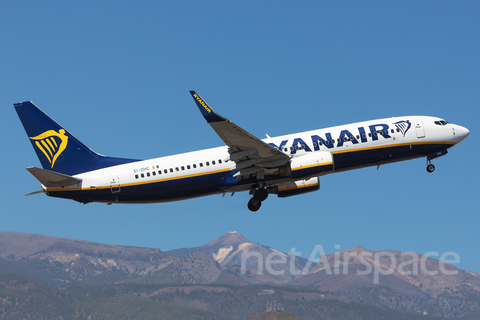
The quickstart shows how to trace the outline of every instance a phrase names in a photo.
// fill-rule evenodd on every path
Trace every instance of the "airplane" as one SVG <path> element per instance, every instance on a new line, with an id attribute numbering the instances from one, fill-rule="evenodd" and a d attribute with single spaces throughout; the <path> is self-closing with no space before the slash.
<path id="1" fill-rule="evenodd" d="M 320 190 L 319 177 L 329 174 L 367 167 L 426 157 L 428 173 L 436 170 L 431 160 L 447 154 L 447 150 L 466 138 L 470 130 L 437 117 L 423 116 L 408 116 L 366 121 L 275 137 L 259 139 L 216 112 L 194 91 L 189 91 L 197 106 L 207 122 L 224 142 L 224 146 L 145 160 L 129 159 L 104 156 L 92 150 L 30 101 L 13 104 L 43 168 L 31 167 L 26 169 L 41 183 L 42 190 L 33 193 L 44 193 L 48 196 L 69 199 L 85 204 L 93 202 L 108 203 L 157 203 L 181 200 L 210 195 L 248 191 L 252 196 L 248 202 L 248 209 L 256 212 L 271 193 L 281 197 L 287 197 Z"/>

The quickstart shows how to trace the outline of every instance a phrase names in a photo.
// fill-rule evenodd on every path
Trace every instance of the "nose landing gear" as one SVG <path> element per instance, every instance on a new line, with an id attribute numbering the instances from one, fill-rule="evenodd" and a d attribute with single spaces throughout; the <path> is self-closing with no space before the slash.
<path id="1" fill-rule="evenodd" d="M 254 211 L 252 212 L 258 211 L 258 210 L 261 206 L 261 202 L 268 198 L 268 192 L 266 188 L 264 187 L 260 187 L 253 192 L 253 197 L 249 200 L 248 205 L 249 210 Z"/>
<path id="2" fill-rule="evenodd" d="M 426 157 L 427 161 L 427 166 L 426 168 L 429 173 L 432 173 L 435 169 L 435 167 L 432 163 L 431 165 L 431 160 L 445 155 L 449 152 L 445 149 L 431 154 L 430 154 Z"/>
<path id="3" fill-rule="evenodd" d="M 435 166 L 432 164 L 431 163 L 431 159 L 430 161 L 427 157 L 427 166 L 426 168 L 427 172 L 431 173 L 435 170 Z"/>

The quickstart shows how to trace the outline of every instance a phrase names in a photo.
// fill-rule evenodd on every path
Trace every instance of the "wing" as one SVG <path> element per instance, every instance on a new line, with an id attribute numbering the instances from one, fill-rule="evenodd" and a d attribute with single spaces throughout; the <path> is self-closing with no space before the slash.
<path id="1" fill-rule="evenodd" d="M 219 115 L 194 91 L 189 91 L 205 119 L 211 126 L 228 147 L 228 151 L 230 156 L 227 160 L 233 160 L 236 164 L 236 168 L 240 170 L 237 176 L 241 178 L 255 174 L 260 178 L 266 169 L 273 169 L 278 168 L 287 164 L 291 158 L 286 154 L 262 141 L 227 119 Z"/>

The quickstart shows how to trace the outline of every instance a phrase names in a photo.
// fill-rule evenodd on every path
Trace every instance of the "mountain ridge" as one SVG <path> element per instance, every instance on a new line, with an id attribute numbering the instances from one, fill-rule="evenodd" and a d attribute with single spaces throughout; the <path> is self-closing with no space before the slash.
<path id="1" fill-rule="evenodd" d="M 317 301 L 328 292 L 329 299 L 338 299 L 409 312 L 426 312 L 461 319 L 480 311 L 480 274 L 460 269 L 427 256 L 416 253 L 392 250 L 372 251 L 359 246 L 332 254 L 322 254 L 318 264 L 312 264 L 306 273 L 301 273 L 306 263 L 299 260 L 289 260 L 290 256 L 270 247 L 252 243 L 238 232 L 228 232 L 202 246 L 187 249 L 192 251 L 178 258 L 160 249 L 103 244 L 88 241 L 0 231 L 0 273 L 18 273 L 43 284 L 58 286 L 85 283 L 122 283 L 126 281 L 142 281 L 137 283 L 160 285 L 154 292 L 164 292 L 160 284 L 190 285 L 195 289 L 175 297 L 185 299 L 196 296 L 195 291 L 210 292 L 213 300 L 216 294 L 230 296 L 235 293 L 230 290 L 199 289 L 199 285 L 214 288 L 225 286 L 278 286 L 303 290 L 314 290 Z M 172 292 L 153 295 L 148 290 L 141 295 L 155 299 L 163 299 L 176 293 Z M 256 294 L 267 297 L 272 295 L 279 299 L 284 299 L 274 293 L 278 289 L 266 289 Z M 313 296 L 306 293 L 296 296 L 307 301 Z M 296 295 L 283 294 L 290 299 Z M 191 306 L 202 306 L 200 302 Z M 365 272 L 370 265 L 370 272 Z"/>

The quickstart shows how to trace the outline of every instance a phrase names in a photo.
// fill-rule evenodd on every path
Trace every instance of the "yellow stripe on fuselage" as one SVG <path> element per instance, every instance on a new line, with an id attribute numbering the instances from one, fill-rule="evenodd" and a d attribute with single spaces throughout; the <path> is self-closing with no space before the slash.
<path id="1" fill-rule="evenodd" d="M 142 185 L 156 183 L 189 178 L 214 174 L 222 172 L 227 172 L 231 169 L 223 169 L 221 170 L 211 171 L 203 173 L 199 173 L 181 176 L 172 177 L 160 179 L 152 180 L 123 184 L 120 183 L 120 187 L 126 187 Z M 78 188 L 47 188 L 48 191 L 77 191 L 94 190 L 109 189 L 111 188 L 110 184 L 105 186 L 86 187 Z"/>

